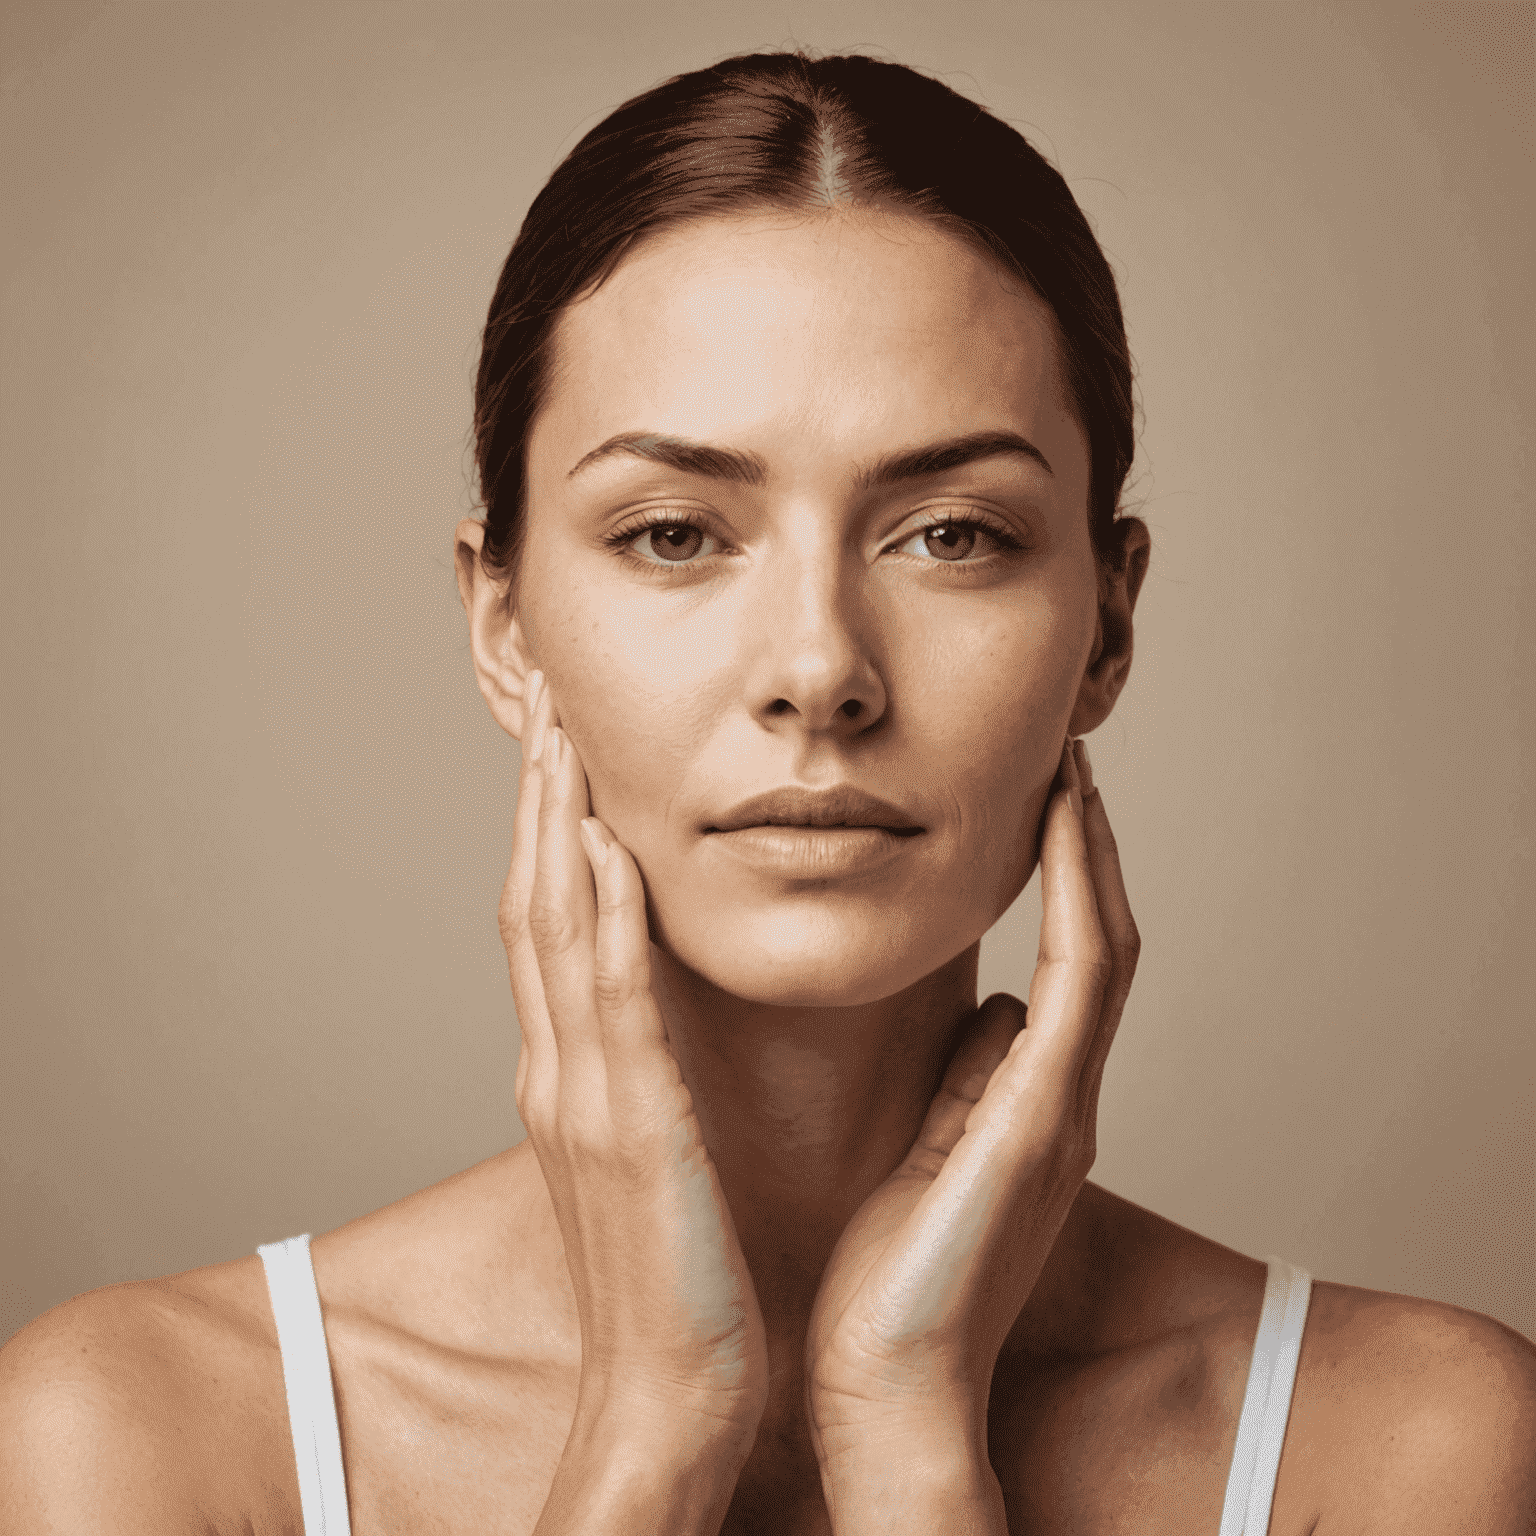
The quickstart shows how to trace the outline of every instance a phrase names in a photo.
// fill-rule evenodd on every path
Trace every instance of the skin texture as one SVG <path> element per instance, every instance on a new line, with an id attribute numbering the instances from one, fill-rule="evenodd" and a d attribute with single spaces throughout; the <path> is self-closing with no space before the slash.
<path id="1" fill-rule="evenodd" d="M 643 246 L 561 321 L 550 397 L 529 442 L 529 538 L 513 592 L 480 569 L 481 524 L 461 522 L 455 548 L 478 683 L 497 721 L 523 743 L 514 844 L 500 915 L 523 1042 L 515 1090 L 526 1142 L 313 1242 L 356 1533 L 969 1531 L 1215 1533 L 1263 1285 L 1264 1267 L 1087 1183 L 1099 1084 L 1136 958 L 1134 930 L 1103 799 L 1069 741 L 1105 719 L 1126 679 L 1147 532 L 1127 520 L 1118 575 L 1096 563 L 1086 529 L 1086 446 L 1062 394 L 1050 315 L 988 259 L 910 219 L 843 208 L 694 224 Z M 275 1335 L 257 1258 L 87 1294 L 39 1319 L 0 1353 L 0 1533 L 297 1533 L 299 1507 Z M 1536 1350 L 1496 1323 L 1452 1308 L 1319 1282 L 1308 1317 L 1271 1535 L 1526 1533 L 1536 1508 Z M 852 784 L 892 803 L 918 836 L 782 832 L 734 846 L 709 830 L 747 796 L 784 785 Z M 977 943 L 1041 860 L 1042 955 L 1028 999 L 975 1000 Z M 1014 452 L 875 486 L 870 466 L 935 440 L 1005 431 L 1029 441 L 1051 466 Z M 732 477 L 618 452 L 571 471 L 617 433 L 732 449 Z M 641 512 L 698 524 L 698 568 L 651 570 L 632 546 Z M 921 523 L 976 515 L 1010 534 L 969 570 L 937 561 Z"/>

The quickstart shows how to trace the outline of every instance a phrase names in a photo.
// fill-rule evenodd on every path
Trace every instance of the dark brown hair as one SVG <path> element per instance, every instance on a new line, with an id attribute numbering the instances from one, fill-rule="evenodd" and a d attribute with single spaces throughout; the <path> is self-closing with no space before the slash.
<path id="1" fill-rule="evenodd" d="M 489 310 L 475 392 L 476 463 L 487 521 L 481 566 L 498 581 L 515 578 L 522 538 L 526 439 L 545 389 L 550 333 L 562 308 L 595 289 L 641 239 L 688 219 L 766 207 L 809 210 L 843 200 L 907 210 L 983 245 L 1030 284 L 1055 314 L 1067 384 L 1090 450 L 1089 528 L 1099 559 L 1120 566 L 1114 522 L 1134 451 L 1131 363 L 1114 276 L 1062 176 L 1016 130 L 947 86 L 904 66 L 857 55 L 819 57 L 783 52 L 742 55 L 665 82 L 622 105 L 582 138 L 535 198 L 502 270 Z"/>

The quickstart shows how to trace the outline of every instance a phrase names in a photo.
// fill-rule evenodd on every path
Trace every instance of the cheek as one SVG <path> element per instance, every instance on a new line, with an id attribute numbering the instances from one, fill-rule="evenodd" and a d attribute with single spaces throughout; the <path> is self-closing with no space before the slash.
<path id="1" fill-rule="evenodd" d="M 918 639 L 900 665 L 902 688 L 924 735 L 949 762 L 956 781 L 974 784 L 978 790 L 1047 767 L 1053 773 L 1092 641 L 1091 605 L 1057 598 L 1048 591 L 999 604 L 938 639 Z M 967 797 L 975 807 L 984 806 L 992 797 L 984 793 Z"/>
<path id="2" fill-rule="evenodd" d="M 1040 593 L 1035 598 L 985 615 L 974 625 L 916 653 L 905 669 L 914 698 L 913 708 L 933 769 L 942 775 L 956 825 L 959 865 L 988 876 L 974 880 L 979 900 L 1010 903 L 1034 867 L 1037 824 L 1060 760 L 1061 749 L 1092 642 L 1092 604 Z"/>
<path id="3" fill-rule="evenodd" d="M 626 604 L 611 585 L 598 593 L 575 575 L 555 584 L 548 574 L 530 573 L 528 590 L 550 595 L 535 600 L 524 615 L 524 629 L 533 657 L 546 673 L 564 728 L 577 749 L 587 775 L 593 810 L 637 856 L 651 839 L 645 828 L 665 821 L 667 808 L 720 708 L 718 668 L 708 662 L 709 650 L 653 630 L 654 605 Z"/>

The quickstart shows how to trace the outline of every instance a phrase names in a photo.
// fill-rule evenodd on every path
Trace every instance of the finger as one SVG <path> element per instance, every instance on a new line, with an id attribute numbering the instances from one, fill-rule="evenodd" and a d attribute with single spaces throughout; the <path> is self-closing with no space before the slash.
<path id="1" fill-rule="evenodd" d="M 615 1064 L 645 1062 L 659 1049 L 671 1060 L 664 1019 L 651 988 L 650 944 L 643 883 L 635 860 L 599 819 L 590 816 L 581 822 L 581 833 L 595 882 L 597 915 L 594 955 L 593 992 L 605 1055 Z"/>
<path id="2" fill-rule="evenodd" d="M 530 1071 L 536 1076 L 555 1070 L 555 1046 L 527 920 L 535 872 L 542 779 L 534 749 L 544 716 L 541 709 L 545 692 L 542 674 L 536 671 L 529 676 L 528 721 L 522 749 L 511 861 L 498 912 L 499 927 L 507 950 L 516 1012 L 522 1039 L 517 1078 L 518 1103 L 522 1106 Z"/>
<path id="3" fill-rule="evenodd" d="M 992 995 L 978 1008 L 949 1066 L 908 1157 L 908 1166 L 934 1178 L 964 1133 L 969 1113 L 985 1092 L 992 1075 L 1008 1054 L 1009 1047 L 1025 1023 L 1025 1007 L 1017 998 L 1001 993 Z"/>
<path id="4" fill-rule="evenodd" d="M 1103 993 L 1110 974 L 1110 950 L 1101 925 L 1082 810 L 1081 785 L 1070 742 L 1063 752 L 1062 785 L 1048 807 L 1041 854 L 1042 888 L 1042 921 L 1039 956 L 1029 995 L 1030 1029 L 1013 1050 L 1025 1050 L 1059 1079 L 1059 1086 L 1076 1086 L 1098 1024 Z"/>
<path id="5" fill-rule="evenodd" d="M 537 861 L 529 909 L 529 927 L 560 1062 L 563 1092 L 567 1063 L 601 1057 L 593 1003 L 593 950 L 596 922 L 595 895 L 590 867 L 581 843 L 579 823 L 589 810 L 586 780 L 576 751 L 563 729 L 550 724 L 545 734 L 539 761 L 543 779 L 539 812 Z"/>
<path id="6" fill-rule="evenodd" d="M 1128 900 L 1116 842 L 1101 795 L 1093 786 L 1091 769 L 1083 749 L 1083 765 L 1087 789 L 1084 805 L 1084 820 L 1101 924 L 1109 947 L 1112 969 L 1105 990 L 1098 1029 L 1091 1046 L 1084 1073 L 1084 1112 L 1091 1113 L 1096 1104 L 1106 1059 L 1115 1037 L 1135 973 L 1141 941 Z"/>

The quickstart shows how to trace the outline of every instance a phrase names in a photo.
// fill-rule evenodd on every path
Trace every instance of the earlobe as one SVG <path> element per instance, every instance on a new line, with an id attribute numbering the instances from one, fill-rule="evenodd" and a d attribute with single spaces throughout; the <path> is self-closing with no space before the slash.
<path id="1" fill-rule="evenodd" d="M 521 626 L 507 599 L 506 587 L 492 580 L 480 564 L 486 526 L 476 519 L 463 519 L 455 531 L 455 560 L 460 597 L 468 618 L 471 649 L 477 683 L 497 722 L 515 739 L 521 740 L 524 728 L 524 701 L 527 677 L 532 668 Z"/>
<path id="2" fill-rule="evenodd" d="M 1071 735 L 1087 734 L 1107 719 L 1128 679 L 1133 651 L 1133 610 L 1150 561 L 1150 533 L 1139 518 L 1125 517 L 1115 523 L 1118 565 L 1101 567 L 1099 578 L 1099 603 L 1094 646 L 1078 692 L 1069 727 Z"/>

